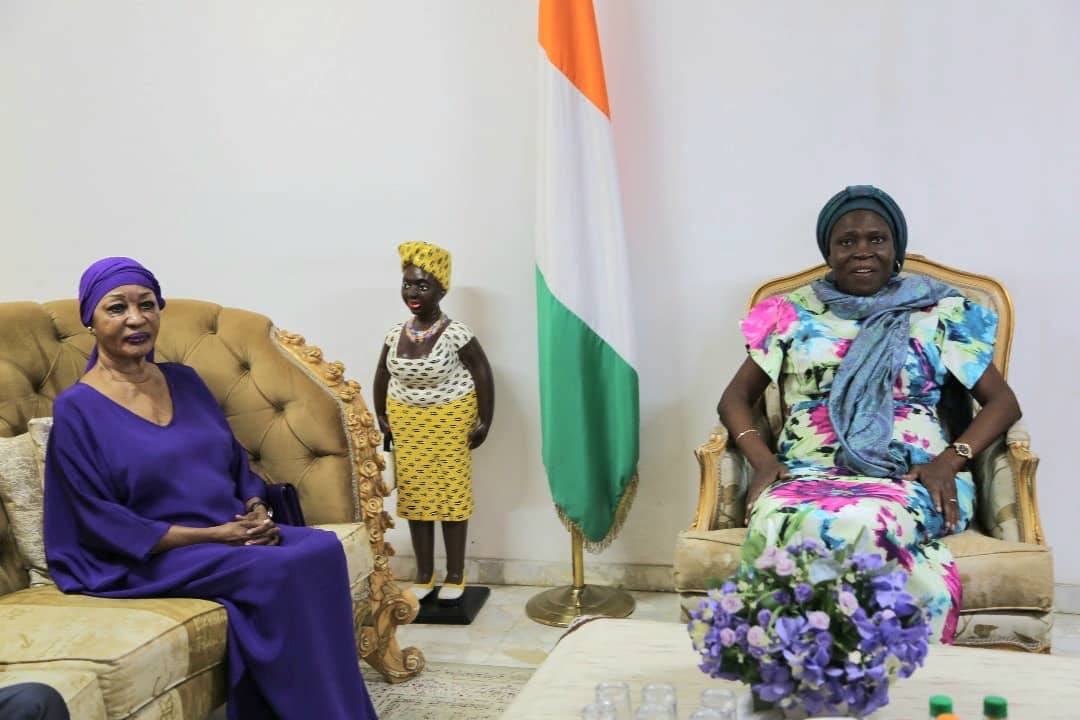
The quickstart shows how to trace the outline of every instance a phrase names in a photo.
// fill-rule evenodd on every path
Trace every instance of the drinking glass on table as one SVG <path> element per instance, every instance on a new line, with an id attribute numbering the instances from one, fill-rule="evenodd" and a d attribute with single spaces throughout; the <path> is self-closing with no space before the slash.
<path id="1" fill-rule="evenodd" d="M 616 720 L 633 720 L 629 685 L 625 682 L 619 681 L 600 682 L 595 689 L 597 703 L 607 702 L 614 706 L 616 713 Z"/>
<path id="2" fill-rule="evenodd" d="M 677 701 L 675 688 L 671 684 L 663 683 L 651 683 L 643 687 L 642 694 L 642 703 L 645 705 L 657 705 L 669 708 L 673 718 L 677 717 Z"/>
<path id="3" fill-rule="evenodd" d="M 689 720 L 725 720 L 734 719 L 733 715 L 729 716 L 714 708 L 702 707 L 697 710 L 690 716 Z"/>
<path id="4" fill-rule="evenodd" d="M 670 706 L 652 703 L 646 703 L 639 706 L 635 715 L 635 720 L 677 720 L 675 713 Z"/>
<path id="5" fill-rule="evenodd" d="M 611 704 L 607 702 L 599 702 L 584 706 L 581 716 L 582 720 L 619 720 L 615 707 Z"/>
<path id="6" fill-rule="evenodd" d="M 729 690 L 721 688 L 707 688 L 702 692 L 701 701 L 702 708 L 717 710 L 720 714 L 721 720 L 735 720 L 736 716 L 736 699 L 734 693 Z"/>

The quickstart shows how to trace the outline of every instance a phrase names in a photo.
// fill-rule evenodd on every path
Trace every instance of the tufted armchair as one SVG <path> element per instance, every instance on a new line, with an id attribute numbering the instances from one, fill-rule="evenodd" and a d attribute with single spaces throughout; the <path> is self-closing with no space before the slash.
<path id="1" fill-rule="evenodd" d="M 254 470 L 270 483 L 289 482 L 297 487 L 307 522 L 336 532 L 345 548 L 351 578 L 359 655 L 392 682 L 406 680 L 424 669 L 424 656 L 415 648 L 400 649 L 394 636 L 398 625 L 412 621 L 418 610 L 414 595 L 397 590 L 388 562 L 393 550 L 383 534 L 393 523 L 381 506 L 388 491 L 380 476 L 385 464 L 377 448 L 381 437 L 354 381 L 346 380 L 342 363 L 325 361 L 319 348 L 307 346 L 302 337 L 278 329 L 263 315 L 192 300 L 170 300 L 163 314 L 155 359 L 185 363 L 196 369 L 221 405 Z M 9 516 L 14 508 L 0 509 L 0 684 L 22 679 L 40 679 L 61 688 L 78 718 L 202 718 L 225 700 L 225 611 L 214 602 L 182 599 L 118 600 L 63 595 L 52 585 L 29 586 L 27 564 L 16 547 Z M 94 340 L 79 322 L 77 302 L 65 300 L 41 304 L 26 302 L 0 304 L 0 453 L 10 452 L 23 438 L 49 427 L 34 419 L 50 415 L 54 397 L 80 377 Z M 36 469 L 40 475 L 43 447 L 38 448 Z"/>
<path id="2" fill-rule="evenodd" d="M 943 540 L 955 557 L 963 585 L 963 603 L 955 642 L 960 645 L 997 646 L 1037 652 L 1049 652 L 1054 587 L 1052 558 L 1040 525 L 1035 486 L 1038 459 L 1031 451 L 1029 435 L 1021 422 L 977 456 L 972 464 L 977 491 L 975 518 L 971 529 Z M 719 426 L 695 452 L 700 466 L 699 500 L 692 525 L 677 537 L 674 571 L 676 589 L 683 595 L 683 614 L 706 591 L 708 581 L 726 577 L 736 568 L 747 531 L 743 524 L 746 491 L 753 470 L 723 428 Z M 927 275 L 950 284 L 975 301 L 996 311 L 999 317 L 994 363 L 1004 376 L 1007 372 L 1014 324 L 1012 303 L 1005 288 L 994 279 L 952 269 L 917 255 L 908 255 L 904 273 Z M 776 384 L 769 386 L 756 411 L 756 427 L 773 449 L 787 413 Z M 767 297 L 787 293 L 825 274 L 827 266 L 821 265 L 773 280 L 756 289 L 750 300 L 750 307 Z"/>

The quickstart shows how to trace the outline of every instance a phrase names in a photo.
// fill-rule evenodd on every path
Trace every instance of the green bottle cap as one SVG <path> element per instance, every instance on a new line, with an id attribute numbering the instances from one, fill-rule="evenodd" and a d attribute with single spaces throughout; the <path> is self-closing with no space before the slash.
<path id="1" fill-rule="evenodd" d="M 953 706 L 952 699 L 948 696 L 944 695 L 933 695 L 929 701 L 930 718 L 935 718 L 939 715 L 953 712 Z"/>
<path id="2" fill-rule="evenodd" d="M 1007 702 L 1005 698 L 998 696 L 985 696 L 983 703 L 983 713 L 986 718 L 1007 718 L 1008 714 L 1007 709 Z"/>

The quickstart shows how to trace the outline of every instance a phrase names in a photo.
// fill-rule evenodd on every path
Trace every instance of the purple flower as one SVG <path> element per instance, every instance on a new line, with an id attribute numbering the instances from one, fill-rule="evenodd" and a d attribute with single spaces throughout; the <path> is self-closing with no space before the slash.
<path id="1" fill-rule="evenodd" d="M 807 614 L 808 624 L 815 629 L 824 630 L 828 630 L 830 623 L 830 619 L 827 613 L 820 611 L 812 611 Z"/>
<path id="2" fill-rule="evenodd" d="M 762 699 L 769 702 L 776 702 L 790 695 L 794 689 L 794 685 L 791 680 L 790 671 L 785 667 L 777 665 L 762 666 L 762 678 L 763 682 L 753 685 L 752 688 L 758 695 Z"/>
<path id="3" fill-rule="evenodd" d="M 813 593 L 813 589 L 808 583 L 799 583 L 794 590 L 795 599 L 800 604 L 805 603 L 809 600 Z"/>
<path id="4" fill-rule="evenodd" d="M 729 628 L 723 628 L 719 634 L 720 643 L 725 647 L 730 647 L 735 643 L 736 637 L 736 632 Z"/>
<path id="5" fill-rule="evenodd" d="M 777 620 L 775 627 L 777 636 L 784 646 L 789 646 L 798 639 L 806 624 L 806 620 L 795 617 L 782 617 Z"/>
<path id="6" fill-rule="evenodd" d="M 791 575 L 795 572 L 797 566 L 795 560 L 785 552 L 781 552 L 775 560 L 775 570 L 778 575 L 782 577 L 787 577 Z"/>
<path id="7" fill-rule="evenodd" d="M 758 624 L 762 626 L 767 626 L 772 618 L 772 613 L 767 609 L 763 609 L 758 612 L 757 616 Z"/>
<path id="8" fill-rule="evenodd" d="M 906 573 L 899 572 L 876 575 L 871 581 L 871 587 L 874 591 L 876 601 L 881 607 L 888 608 L 894 607 L 900 594 L 904 592 L 907 578 Z"/>
<path id="9" fill-rule="evenodd" d="M 864 572 L 876 570 L 880 568 L 884 565 L 884 559 L 879 555 L 872 553 L 855 553 L 852 559 L 853 564 L 859 570 Z"/>

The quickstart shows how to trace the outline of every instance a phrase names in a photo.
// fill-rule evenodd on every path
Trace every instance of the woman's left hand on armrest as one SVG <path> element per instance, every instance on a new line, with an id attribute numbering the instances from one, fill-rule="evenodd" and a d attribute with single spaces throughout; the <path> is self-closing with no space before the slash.
<path id="1" fill-rule="evenodd" d="M 970 446 L 974 455 L 990 444 L 1021 418 L 1021 412 L 1014 393 L 995 366 L 989 365 L 971 390 L 972 394 L 982 407 L 969 426 L 956 441 Z M 955 530 L 960 522 L 955 476 L 964 469 L 966 462 L 951 446 L 929 463 L 913 466 L 911 471 L 902 478 L 909 481 L 917 480 L 927 487 L 936 509 L 944 514 L 946 524 L 950 530 Z"/>
<path id="2" fill-rule="evenodd" d="M 951 532 L 959 528 L 960 516 L 957 496 L 956 475 L 963 468 L 963 460 L 949 449 L 929 463 L 912 466 L 911 470 L 901 479 L 911 482 L 918 481 L 926 487 L 936 510 L 944 516 L 946 526 Z M 956 465 L 949 456 L 957 458 L 960 462 Z"/>

